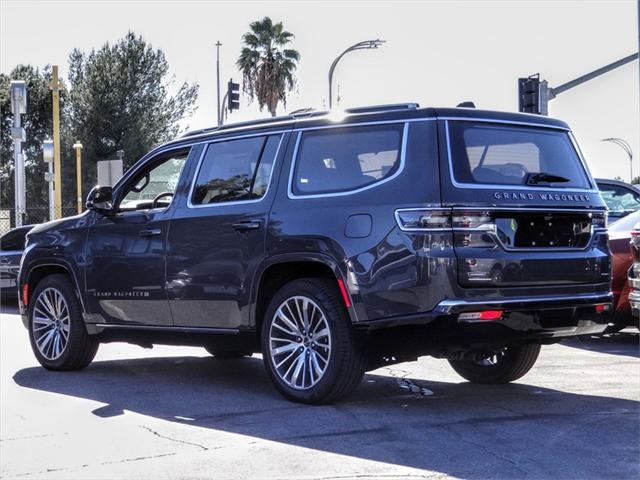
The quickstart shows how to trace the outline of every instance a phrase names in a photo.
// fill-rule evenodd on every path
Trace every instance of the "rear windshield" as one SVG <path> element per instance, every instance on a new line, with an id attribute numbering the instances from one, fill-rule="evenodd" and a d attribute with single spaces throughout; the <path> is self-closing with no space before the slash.
<path id="1" fill-rule="evenodd" d="M 567 132 L 547 129 L 466 122 L 449 122 L 451 157 L 454 178 L 458 183 L 475 184 L 513 185 L 543 186 L 557 188 L 591 188 L 588 178 Z"/>

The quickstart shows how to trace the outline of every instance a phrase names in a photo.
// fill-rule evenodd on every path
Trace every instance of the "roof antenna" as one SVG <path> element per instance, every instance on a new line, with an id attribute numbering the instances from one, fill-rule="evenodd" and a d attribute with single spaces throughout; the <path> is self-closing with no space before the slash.
<path id="1" fill-rule="evenodd" d="M 476 108 L 475 104 L 471 101 L 465 101 L 458 104 L 457 107 L 464 108 Z"/>

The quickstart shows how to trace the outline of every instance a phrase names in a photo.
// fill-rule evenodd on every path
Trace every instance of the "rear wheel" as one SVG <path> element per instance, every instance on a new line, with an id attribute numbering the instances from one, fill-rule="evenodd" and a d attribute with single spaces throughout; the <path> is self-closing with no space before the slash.
<path id="1" fill-rule="evenodd" d="M 518 379 L 525 375 L 534 365 L 538 357 L 541 347 L 539 344 L 526 344 L 524 345 L 507 347 L 486 357 L 481 360 L 448 360 L 452 367 L 458 374 L 467 380 L 474 383 L 494 384 L 507 383 Z"/>
<path id="2" fill-rule="evenodd" d="M 32 349 L 37 359 L 42 366 L 51 370 L 79 370 L 85 368 L 93 360 L 99 345 L 97 341 L 87 333 L 82 314 L 82 309 L 74 288 L 67 275 L 55 274 L 44 278 L 37 286 L 28 306 L 29 333 Z"/>
<path id="3" fill-rule="evenodd" d="M 355 332 L 351 325 L 346 311 L 334 283 L 330 280 L 312 278 L 292 281 L 280 289 L 273 298 L 266 312 L 262 327 L 261 337 L 263 357 L 267 371 L 278 390 L 287 398 L 297 402 L 315 404 L 330 403 L 350 393 L 360 382 L 364 373 L 366 361 Z"/>

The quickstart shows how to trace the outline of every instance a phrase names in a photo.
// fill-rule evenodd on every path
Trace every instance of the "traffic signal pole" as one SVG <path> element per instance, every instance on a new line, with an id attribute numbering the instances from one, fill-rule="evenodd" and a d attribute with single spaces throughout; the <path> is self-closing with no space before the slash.
<path id="1" fill-rule="evenodd" d="M 548 82 L 545 80 L 541 80 L 538 74 L 525 78 L 519 78 L 519 111 L 544 115 L 548 115 L 548 103 L 558 95 L 566 91 L 602 75 L 633 61 L 639 58 L 638 52 L 632 54 L 558 86 L 554 88 L 548 87 Z"/>

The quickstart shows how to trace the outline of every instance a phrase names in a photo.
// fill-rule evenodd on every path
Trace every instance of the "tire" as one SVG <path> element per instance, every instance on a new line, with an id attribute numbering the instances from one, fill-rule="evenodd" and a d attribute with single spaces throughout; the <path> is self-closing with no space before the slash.
<path id="1" fill-rule="evenodd" d="M 240 350 L 226 349 L 217 347 L 205 346 L 205 350 L 213 356 L 219 359 L 237 359 L 252 356 L 253 352 L 249 350 Z"/>
<path id="2" fill-rule="evenodd" d="M 472 383 L 491 384 L 502 384 L 517 380 L 526 374 L 534 365 L 538 357 L 541 347 L 539 344 L 526 344 L 519 346 L 513 346 L 507 347 L 501 352 L 492 357 L 495 361 L 488 359 L 480 362 L 468 360 L 449 360 L 450 366 L 461 376 Z"/>
<path id="3" fill-rule="evenodd" d="M 62 274 L 55 274 L 46 277 L 38 284 L 29 301 L 28 310 L 28 322 L 31 347 L 39 363 L 46 369 L 60 371 L 69 371 L 82 369 L 89 365 L 95 356 L 99 343 L 87 333 L 82 314 L 82 308 L 73 286 L 68 277 Z"/>
<path id="4" fill-rule="evenodd" d="M 267 309 L 262 325 L 261 340 L 264 363 L 271 380 L 282 395 L 292 401 L 309 404 L 324 404 L 333 402 L 347 395 L 357 387 L 363 377 L 366 365 L 366 359 L 356 334 L 350 323 L 347 312 L 334 282 L 326 279 L 309 278 L 292 281 L 281 288 L 272 299 Z M 306 329 L 304 324 L 305 310 L 310 328 Z M 297 307 L 296 313 L 291 312 Z"/>

